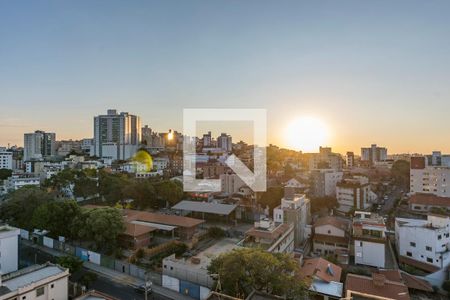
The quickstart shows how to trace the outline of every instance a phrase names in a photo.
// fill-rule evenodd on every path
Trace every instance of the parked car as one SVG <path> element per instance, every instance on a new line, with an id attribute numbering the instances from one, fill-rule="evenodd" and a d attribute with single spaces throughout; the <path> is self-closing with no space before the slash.
<path id="1" fill-rule="evenodd" d="M 135 287 L 134 289 L 135 291 L 136 292 L 140 294 L 145 294 L 146 288 L 146 284 L 144 283 L 140 285 Z M 150 284 L 148 287 L 147 285 L 147 295 L 151 294 L 152 292 L 152 288 Z"/>

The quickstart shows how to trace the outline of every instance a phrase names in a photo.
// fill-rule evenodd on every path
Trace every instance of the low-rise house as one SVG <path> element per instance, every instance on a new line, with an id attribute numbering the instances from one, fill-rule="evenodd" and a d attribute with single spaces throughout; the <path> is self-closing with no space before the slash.
<path id="1" fill-rule="evenodd" d="M 333 216 L 327 216 L 317 219 L 313 226 L 313 234 L 312 238 L 313 246 L 313 252 L 317 253 L 320 255 L 332 255 L 342 264 L 348 264 L 349 260 L 350 252 L 351 224 L 350 220 L 341 217 Z"/>
<path id="2" fill-rule="evenodd" d="M 14 174 L 6 180 L 4 182 L 4 187 L 6 191 L 12 191 L 17 190 L 25 186 L 34 186 L 39 187 L 40 185 L 40 177 L 33 174 Z"/>
<path id="3" fill-rule="evenodd" d="M 292 253 L 294 250 L 294 224 L 278 224 L 267 218 L 262 219 L 262 220 L 255 222 L 254 227 L 246 232 L 244 240 L 240 242 L 240 245 L 246 247 L 254 247 L 261 248 L 269 252 L 276 253 Z"/>
<path id="4" fill-rule="evenodd" d="M 381 268 L 386 268 L 386 256 L 387 250 L 386 227 L 385 222 L 383 217 L 367 212 L 355 212 L 352 229 L 353 229 L 354 256 L 356 264 L 366 265 Z"/>
<path id="5" fill-rule="evenodd" d="M 124 247 L 130 249 L 137 249 L 142 247 L 146 247 L 150 245 L 152 240 L 152 236 L 153 236 L 152 232 L 156 231 L 158 229 L 148 226 L 130 223 L 125 224 L 126 229 L 124 233 L 120 234 L 118 238 L 120 244 Z"/>
<path id="6" fill-rule="evenodd" d="M 345 286 L 345 299 L 366 299 L 389 300 L 409 300 L 410 298 L 408 287 L 403 282 L 395 280 L 388 279 L 386 275 L 381 273 L 377 273 L 373 272 L 371 277 L 353 274 L 347 274 Z"/>
<path id="7" fill-rule="evenodd" d="M 313 258 L 305 260 L 300 270 L 300 275 L 301 279 L 306 281 L 309 285 L 309 291 L 315 295 L 314 299 L 322 299 L 326 300 L 331 299 L 341 299 L 343 291 L 343 283 L 340 282 L 341 278 L 342 268 L 322 258 Z"/>
<path id="8" fill-rule="evenodd" d="M 177 238 L 186 242 L 190 242 L 198 232 L 200 225 L 206 221 L 187 217 L 148 212 L 129 209 L 122 209 L 123 218 L 126 226 L 126 230 L 122 236 L 122 242 L 131 241 L 136 234 L 141 237 L 137 243 L 131 243 L 130 246 L 134 248 L 141 243 L 145 244 L 147 239 L 153 236 L 161 236 L 167 238 Z M 87 205 L 83 207 L 95 209 L 103 206 L 93 205 Z M 151 235 L 150 237 L 146 236 L 146 231 Z M 141 225 L 138 227 L 133 227 L 133 225 Z M 142 227 L 148 228 L 146 230 Z"/>
<path id="9" fill-rule="evenodd" d="M 11 273 L 0 275 L 0 300 L 22 299 L 31 300 L 51 300 L 53 299 L 64 300 L 68 299 L 68 284 L 69 270 L 49 263 L 42 265 L 36 265 L 16 271 Z"/>
<path id="10" fill-rule="evenodd" d="M 396 218 L 395 225 L 395 233 L 397 250 L 400 262 L 410 265 L 429 272 L 435 272 L 442 268 L 446 268 L 450 263 L 450 252 L 449 248 L 450 244 L 450 219 L 448 216 L 432 215 L 428 215 L 426 220 L 418 219 Z"/>
<path id="11" fill-rule="evenodd" d="M 435 209 L 446 211 L 450 208 L 450 197 L 442 197 L 431 194 L 418 193 L 411 196 L 408 202 L 410 210 L 420 212 L 429 212 Z"/>

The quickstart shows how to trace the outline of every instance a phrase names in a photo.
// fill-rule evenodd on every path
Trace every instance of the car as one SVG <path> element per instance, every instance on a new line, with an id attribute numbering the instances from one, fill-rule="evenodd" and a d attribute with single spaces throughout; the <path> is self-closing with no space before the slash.
<path id="1" fill-rule="evenodd" d="M 134 288 L 135 292 L 139 293 L 140 294 L 145 294 L 146 289 L 146 285 L 147 284 L 143 283 L 142 284 L 137 286 Z M 152 289 L 151 284 L 147 287 L 147 295 L 152 293 Z"/>

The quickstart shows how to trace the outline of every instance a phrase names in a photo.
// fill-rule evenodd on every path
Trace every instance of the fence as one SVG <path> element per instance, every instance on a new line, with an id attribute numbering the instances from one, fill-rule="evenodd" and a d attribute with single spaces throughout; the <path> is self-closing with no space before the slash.
<path id="1" fill-rule="evenodd" d="M 109 269 L 113 270 L 144 280 L 151 279 L 155 285 L 162 285 L 162 275 L 154 272 L 148 271 L 138 266 L 125 261 L 116 259 L 110 256 L 105 255 L 80 247 L 71 245 L 68 243 L 21 229 L 20 232 L 21 239 L 32 241 L 41 246 L 61 252 L 63 252 L 68 255 L 72 255 L 78 257 L 83 261 L 87 261 Z"/>

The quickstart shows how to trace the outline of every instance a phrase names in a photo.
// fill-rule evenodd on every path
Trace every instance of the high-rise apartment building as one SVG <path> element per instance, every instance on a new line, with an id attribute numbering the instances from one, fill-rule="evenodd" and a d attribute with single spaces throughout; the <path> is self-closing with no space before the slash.
<path id="1" fill-rule="evenodd" d="M 56 145 L 55 147 L 56 133 L 49 133 L 42 131 L 37 130 L 33 133 L 24 133 L 24 161 L 33 160 L 37 160 L 47 158 L 56 155 Z"/>
<path id="2" fill-rule="evenodd" d="M 221 134 L 217 139 L 217 144 L 218 148 L 220 148 L 225 151 L 230 152 L 232 151 L 232 138 L 231 136 L 226 134 L 227 133 L 221 133 Z"/>
<path id="3" fill-rule="evenodd" d="M 364 162 L 374 163 L 376 162 L 383 161 L 387 160 L 387 148 L 382 147 L 378 147 L 376 144 L 372 144 L 369 148 L 361 148 L 361 161 Z"/>
<path id="4" fill-rule="evenodd" d="M 102 158 L 117 160 L 125 160 L 131 158 L 139 148 L 141 136 L 141 122 L 139 117 L 125 112 L 118 113 L 113 109 L 108 110 L 106 115 L 101 115 L 94 117 L 94 140 L 93 155 Z"/>

